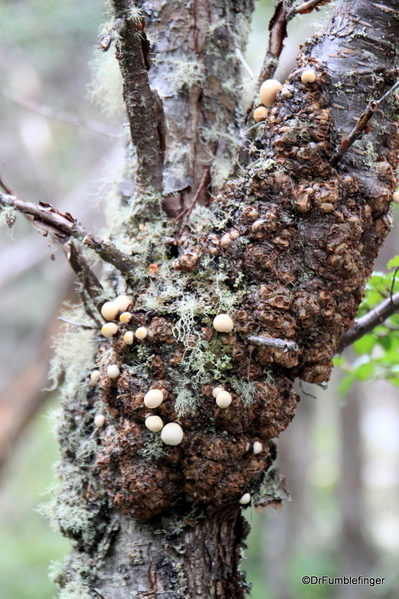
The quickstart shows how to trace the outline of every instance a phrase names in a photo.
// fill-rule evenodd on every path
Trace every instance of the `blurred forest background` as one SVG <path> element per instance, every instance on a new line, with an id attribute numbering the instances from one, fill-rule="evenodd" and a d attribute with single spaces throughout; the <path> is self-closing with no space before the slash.
<path id="1" fill-rule="evenodd" d="M 343 372 L 337 368 L 327 390 L 308 385 L 298 389 L 302 397 L 293 423 L 278 441 L 278 464 L 292 499 L 279 513 L 270 508 L 260 514 L 252 510 L 245 511 L 252 528 L 247 546 L 245 568 L 253 585 L 252 599 L 338 599 L 399 598 L 399 390 L 386 381 L 355 383 L 344 397 L 339 387 Z M 102 55 L 96 48 L 104 7 L 102 0 L 0 0 L 0 107 L 1 113 L 0 174 L 4 182 L 22 199 L 47 202 L 62 210 L 68 210 L 91 230 L 101 230 L 103 205 L 108 186 L 117 181 L 123 158 L 125 116 L 119 106 L 108 103 L 108 90 L 121 86 L 112 52 Z M 57 592 L 48 575 L 49 564 L 66 556 L 70 545 L 37 511 L 39 504 L 47 501 L 57 482 L 51 466 L 57 461 L 57 446 L 53 438 L 51 416 L 58 407 L 57 392 L 45 392 L 52 340 L 60 329 L 59 313 L 62 302 L 75 302 L 74 279 L 60 248 L 50 247 L 21 216 L 12 230 L 0 228 L 0 577 L 1 599 L 51 599 Z M 292 20 L 277 77 L 283 81 L 293 65 L 299 44 L 321 27 L 326 12 L 321 12 Z M 258 73 L 267 43 L 268 24 L 273 8 L 271 0 L 258 1 L 246 59 L 254 73 Z M 385 585 L 372 588 L 364 587 L 303 586 L 301 576 L 386 576 Z M 389 259 L 399 253 L 398 230 L 399 211 L 396 207 L 394 228 L 375 267 L 382 272 Z M 369 379 L 373 373 L 368 358 L 357 358 L 357 379 Z M 97 97 L 103 108 L 91 100 L 88 85 L 94 76 Z M 399 362 L 398 333 L 392 330 L 397 342 L 391 342 L 391 355 Z M 346 366 L 355 360 L 352 350 L 345 353 Z"/>

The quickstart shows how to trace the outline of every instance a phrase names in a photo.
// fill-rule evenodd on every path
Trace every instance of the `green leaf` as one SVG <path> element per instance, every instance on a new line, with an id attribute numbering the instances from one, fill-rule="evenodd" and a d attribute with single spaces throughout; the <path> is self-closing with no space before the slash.
<path id="1" fill-rule="evenodd" d="M 399 255 L 391 259 L 387 264 L 387 268 L 390 269 L 394 268 L 399 267 Z"/>

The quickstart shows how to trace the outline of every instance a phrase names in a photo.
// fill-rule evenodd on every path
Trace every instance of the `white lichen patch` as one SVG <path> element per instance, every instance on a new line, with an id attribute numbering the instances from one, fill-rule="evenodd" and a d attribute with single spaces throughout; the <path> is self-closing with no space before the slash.
<path id="1" fill-rule="evenodd" d="M 91 71 L 91 82 L 88 86 L 88 99 L 95 104 L 99 105 L 103 113 L 110 118 L 125 114 L 126 110 L 123 100 L 123 96 L 122 79 L 119 67 L 115 54 L 114 44 L 107 52 L 96 55 L 89 64 Z"/>
<path id="2" fill-rule="evenodd" d="M 63 397 L 67 397 L 71 396 L 76 392 L 77 388 L 82 386 L 82 381 L 86 379 L 94 368 L 94 354 L 98 344 L 94 338 L 95 330 L 88 330 L 65 322 L 63 335 L 56 340 L 54 346 L 54 356 L 50 364 L 49 379 L 52 381 L 51 390 L 55 389 L 61 376 L 65 373 L 64 383 L 61 387 L 61 393 Z M 62 316 L 71 322 L 93 326 L 94 324 L 86 314 L 82 306 L 69 306 L 62 311 Z"/>

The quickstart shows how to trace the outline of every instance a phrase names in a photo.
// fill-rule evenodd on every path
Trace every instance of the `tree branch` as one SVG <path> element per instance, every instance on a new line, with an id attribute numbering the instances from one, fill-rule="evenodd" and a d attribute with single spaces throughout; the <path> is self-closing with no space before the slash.
<path id="1" fill-rule="evenodd" d="M 365 110 L 359 118 L 356 125 L 350 133 L 340 144 L 337 150 L 334 154 L 331 160 L 331 165 L 336 166 L 341 159 L 357 139 L 359 139 L 363 132 L 367 132 L 367 127 L 370 120 L 379 109 L 381 105 L 399 86 L 399 79 L 379 100 L 370 102 Z"/>
<path id="2" fill-rule="evenodd" d="M 163 114 L 162 103 L 157 93 L 150 88 L 148 73 L 150 63 L 149 50 L 149 44 L 144 29 L 144 23 L 142 19 L 132 17 L 131 12 L 131 3 L 127 0 L 113 0 L 114 13 L 116 21 L 121 23 L 116 39 L 116 56 L 118 60 L 123 78 L 124 98 L 126 104 L 132 141 L 137 150 L 138 166 L 138 181 L 142 188 L 152 188 L 157 192 L 162 193 L 162 173 L 164 148 L 163 133 Z"/>
<path id="3" fill-rule="evenodd" d="M 117 249 L 113 243 L 107 240 L 101 240 L 91 234 L 81 225 L 67 212 L 63 214 L 48 204 L 39 203 L 39 205 L 21 200 L 14 196 L 4 194 L 0 194 L 0 205 L 12 207 L 31 218 L 32 225 L 40 231 L 45 236 L 51 234 L 59 244 L 64 245 L 71 237 L 78 240 L 88 247 L 92 249 L 105 261 L 111 264 L 122 273 L 127 273 L 133 269 L 135 264 L 131 257 Z"/>
<path id="4" fill-rule="evenodd" d="M 337 353 L 342 353 L 346 348 L 381 324 L 392 315 L 399 311 L 399 292 L 384 300 L 379 306 L 378 306 L 357 320 L 355 322 L 354 326 L 345 333 L 343 335 L 337 349 Z"/>

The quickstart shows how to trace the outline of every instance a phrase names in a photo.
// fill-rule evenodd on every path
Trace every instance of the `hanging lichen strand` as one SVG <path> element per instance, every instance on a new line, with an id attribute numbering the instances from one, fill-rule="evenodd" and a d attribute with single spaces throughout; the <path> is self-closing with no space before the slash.
<path id="1" fill-rule="evenodd" d="M 331 361 L 342 333 L 351 326 L 375 257 L 391 223 L 387 214 L 395 183 L 399 140 L 396 125 L 391 131 L 377 161 L 363 169 L 368 175 L 367 185 L 345 169 L 332 169 L 329 161 L 337 141 L 331 118 L 331 101 L 327 89 L 327 74 L 319 61 L 302 54 L 298 67 L 281 89 L 265 123 L 264 132 L 254 146 L 252 165 L 240 179 L 231 181 L 224 187 L 206 216 L 208 231 L 189 230 L 180 240 L 180 256 L 172 258 L 160 237 L 158 247 L 152 238 L 159 223 L 143 226 L 135 242 L 141 246 L 148 243 L 152 249 L 144 256 L 133 249 L 133 255 L 146 275 L 133 289 L 128 322 L 119 322 L 111 338 L 102 342 L 97 361 L 103 365 L 94 395 L 106 405 L 106 425 L 101 435 L 95 468 L 116 507 L 125 513 L 143 520 L 177 509 L 180 514 L 189 513 L 194 505 L 215 507 L 237 501 L 258 490 L 270 460 L 270 441 L 289 425 L 298 399 L 291 386 L 295 377 L 317 384 L 330 379 Z M 247 339 L 252 336 L 295 342 L 299 349 L 252 345 Z M 176 239 L 173 225 L 164 221 L 161 235 Z M 310 66 L 316 75 L 314 82 L 304 83 L 301 76 Z M 146 335 L 136 334 L 133 343 L 126 342 L 126 332 L 146 331 Z"/>

